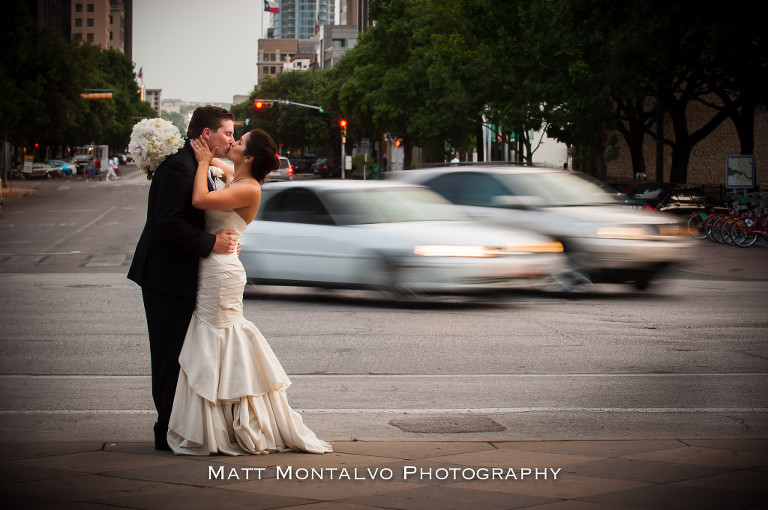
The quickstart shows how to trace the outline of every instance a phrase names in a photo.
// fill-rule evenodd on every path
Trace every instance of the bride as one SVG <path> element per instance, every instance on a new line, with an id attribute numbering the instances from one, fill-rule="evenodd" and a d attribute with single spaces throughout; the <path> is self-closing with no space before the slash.
<path id="1" fill-rule="evenodd" d="M 330 444 L 320 439 L 304 424 L 301 416 L 290 408 L 285 393 L 291 382 L 265 339 L 254 324 L 243 317 L 242 296 L 247 277 L 236 253 L 223 255 L 213 253 L 200 261 L 196 308 L 190 323 L 179 359 L 180 370 L 167 437 L 168 443 L 175 454 L 208 455 L 220 453 L 230 455 L 260 454 L 291 449 L 317 453 L 332 452 Z M 240 236 L 257 213 L 261 196 L 261 186 L 269 173 L 279 167 L 276 144 L 264 130 L 255 129 L 244 135 L 226 154 L 235 167 L 224 165 L 219 159 L 212 162 L 224 170 L 225 188 L 208 192 L 207 179 L 213 153 L 198 139 L 191 142 L 198 164 L 193 187 L 192 205 L 206 211 L 206 230 L 213 232 L 230 228 Z"/>

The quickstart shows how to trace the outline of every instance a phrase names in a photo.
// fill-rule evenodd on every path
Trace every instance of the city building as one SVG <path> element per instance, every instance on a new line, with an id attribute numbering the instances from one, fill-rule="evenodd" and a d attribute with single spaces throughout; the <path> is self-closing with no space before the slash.
<path id="1" fill-rule="evenodd" d="M 258 43 L 258 83 L 261 83 L 264 76 L 276 76 L 284 71 L 285 67 L 296 69 L 290 65 L 297 55 L 310 59 L 310 68 L 314 69 L 315 56 L 317 51 L 318 43 L 316 39 L 309 40 L 287 39 L 260 39 Z M 310 57 L 305 57 L 310 53 Z"/>
<path id="2" fill-rule="evenodd" d="M 157 113 L 158 116 L 161 116 L 162 106 L 161 98 L 162 94 L 162 89 L 144 89 L 144 95 L 143 100 L 148 102 Z"/>
<path id="3" fill-rule="evenodd" d="M 125 9 L 122 0 L 111 0 L 110 4 L 109 25 L 109 39 L 108 44 L 109 48 L 115 49 L 124 53 L 125 41 Z"/>
<path id="4" fill-rule="evenodd" d="M 298 53 L 291 58 L 288 62 L 284 63 L 282 72 L 297 71 L 303 71 L 312 70 L 317 67 L 317 55 L 313 52 L 311 53 Z"/>
<path id="5" fill-rule="evenodd" d="M 30 15 L 29 26 L 46 27 L 54 29 L 67 39 L 71 38 L 70 25 L 70 0 L 27 0 L 26 5 Z"/>
<path id="6" fill-rule="evenodd" d="M 340 8 L 339 25 L 355 25 L 359 32 L 364 32 L 373 25 L 368 16 L 368 0 L 340 0 Z"/>
<path id="7" fill-rule="evenodd" d="M 280 13 L 274 15 L 275 39 L 309 39 L 315 37 L 321 25 L 335 24 L 335 0 L 280 0 Z"/>
<path id="8" fill-rule="evenodd" d="M 328 69 L 336 65 L 346 52 L 356 44 L 359 32 L 356 25 L 325 25 L 320 28 L 319 36 L 318 57 L 318 62 L 321 68 Z"/>
<path id="9" fill-rule="evenodd" d="M 71 40 L 86 42 L 99 46 L 104 49 L 113 49 L 123 52 L 131 59 L 132 53 L 132 0 L 70 0 L 70 32 Z"/>

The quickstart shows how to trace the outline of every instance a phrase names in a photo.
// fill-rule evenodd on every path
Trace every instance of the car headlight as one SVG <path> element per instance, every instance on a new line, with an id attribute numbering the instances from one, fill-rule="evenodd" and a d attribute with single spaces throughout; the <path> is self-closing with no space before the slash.
<path id="1" fill-rule="evenodd" d="M 563 246 L 560 242 L 554 241 L 545 241 L 536 243 L 521 245 L 507 245 L 504 252 L 511 253 L 561 253 L 564 251 Z"/>
<path id="2" fill-rule="evenodd" d="M 497 257 L 502 255 L 502 250 L 496 247 L 461 245 L 420 245 L 414 247 L 414 254 L 427 257 Z"/>
<path id="3" fill-rule="evenodd" d="M 638 227 L 603 227 L 598 230 L 597 235 L 598 237 L 606 239 L 644 239 L 648 238 L 648 233 L 645 229 Z"/>
<path id="4" fill-rule="evenodd" d="M 503 248 L 484 246 L 452 245 L 422 245 L 414 247 L 414 254 L 421 256 L 434 257 L 497 257 L 506 255 L 538 253 L 559 253 L 563 252 L 563 247 L 561 243 L 556 241 L 544 241 L 544 242 L 514 245 L 512 244 L 508 245 Z"/>

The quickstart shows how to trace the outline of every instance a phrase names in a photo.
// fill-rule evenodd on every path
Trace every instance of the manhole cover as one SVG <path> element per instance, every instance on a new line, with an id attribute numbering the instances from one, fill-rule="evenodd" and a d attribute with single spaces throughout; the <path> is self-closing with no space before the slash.
<path id="1" fill-rule="evenodd" d="M 390 424 L 406 432 L 423 433 L 466 433 L 489 432 L 497 432 L 505 430 L 503 426 L 497 422 L 486 416 L 476 415 L 423 415 L 421 416 L 410 416 L 395 418 L 389 421 Z"/>

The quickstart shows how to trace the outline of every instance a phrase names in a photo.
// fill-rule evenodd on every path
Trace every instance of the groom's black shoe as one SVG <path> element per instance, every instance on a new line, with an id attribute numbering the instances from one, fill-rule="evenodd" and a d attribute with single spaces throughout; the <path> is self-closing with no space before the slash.
<path id="1" fill-rule="evenodd" d="M 164 438 L 160 440 L 156 439 L 155 442 L 155 450 L 160 451 L 171 451 L 171 449 L 168 444 L 166 439 Z"/>

